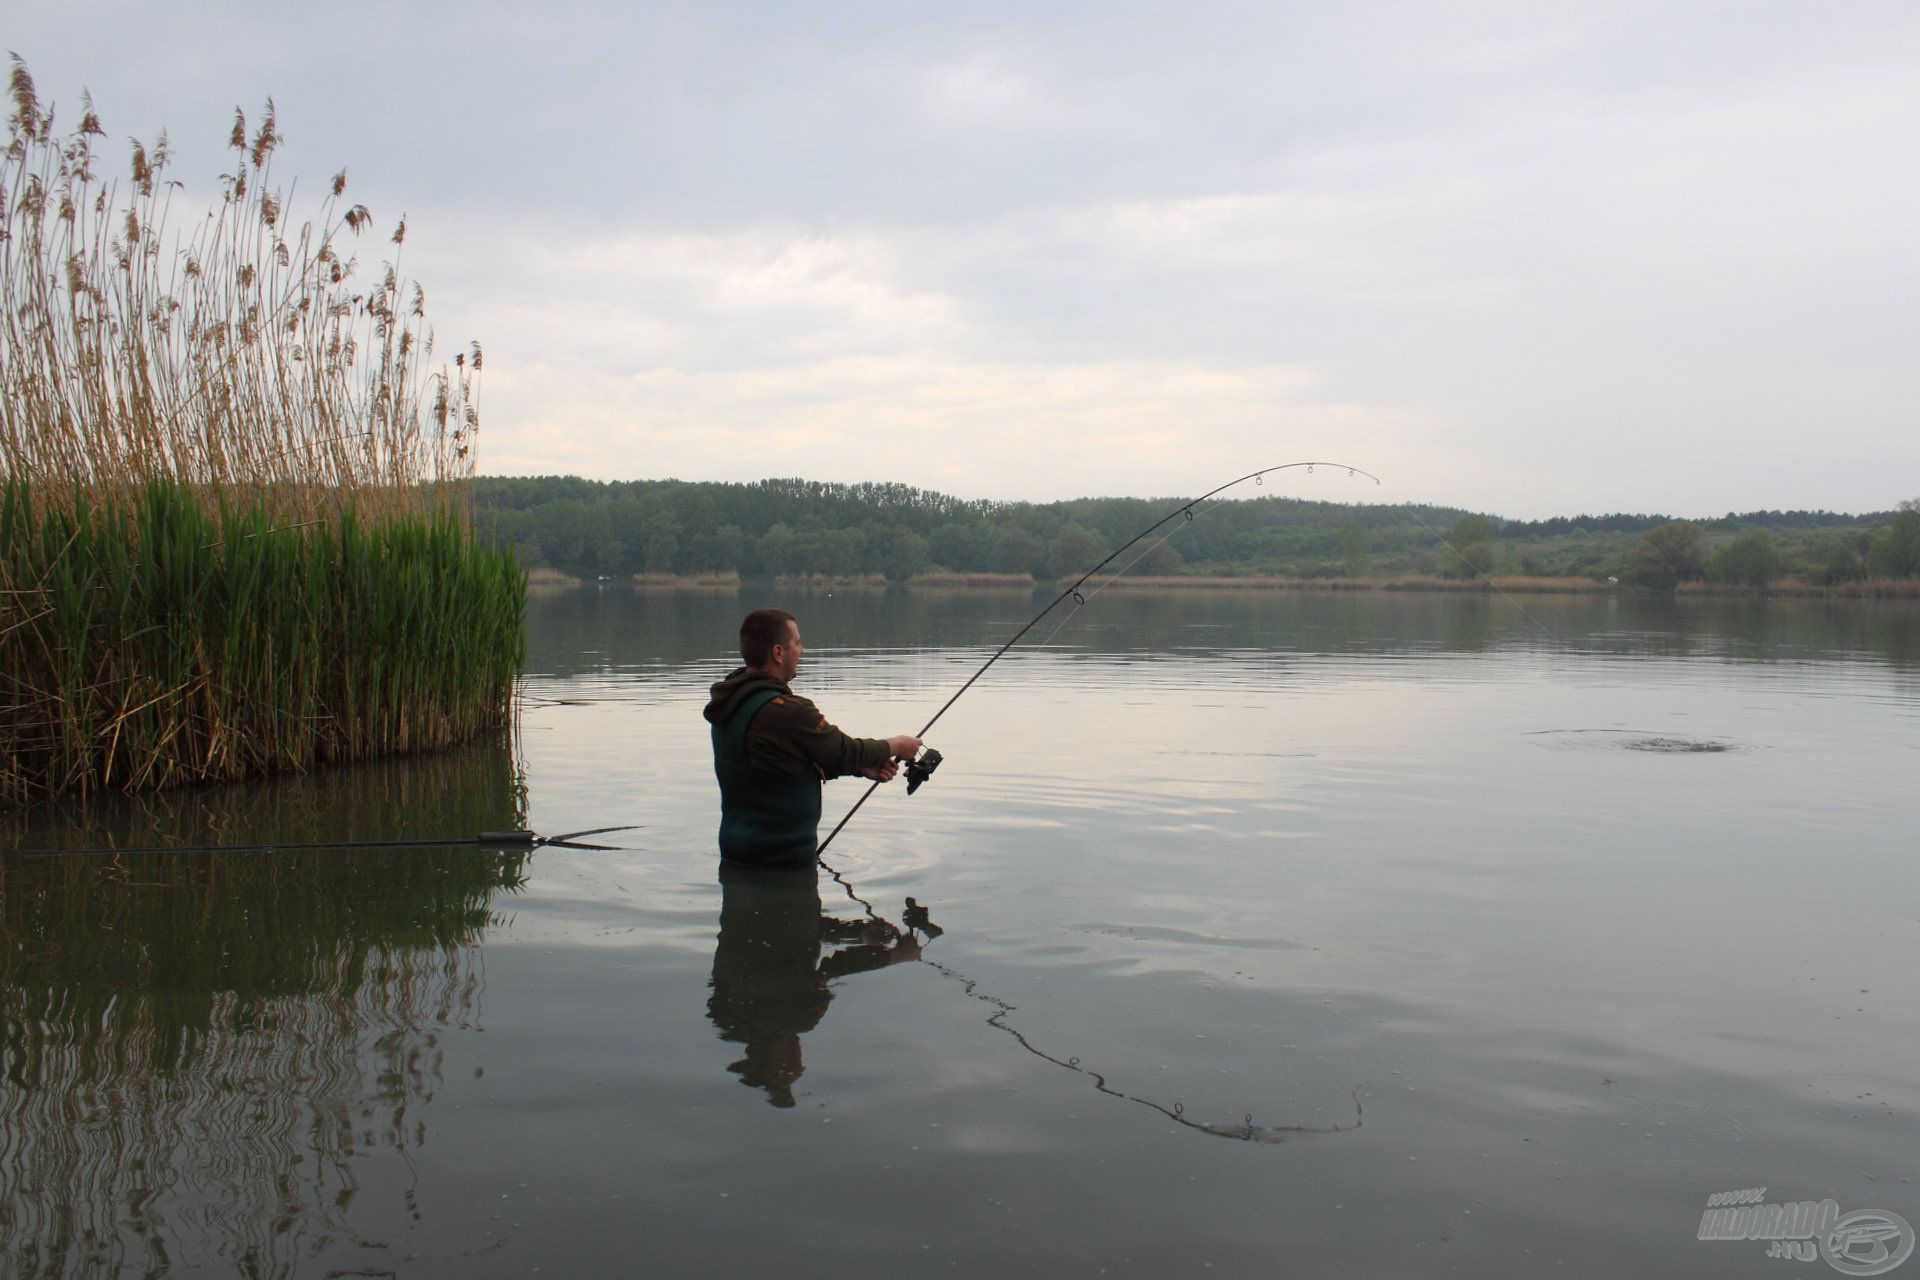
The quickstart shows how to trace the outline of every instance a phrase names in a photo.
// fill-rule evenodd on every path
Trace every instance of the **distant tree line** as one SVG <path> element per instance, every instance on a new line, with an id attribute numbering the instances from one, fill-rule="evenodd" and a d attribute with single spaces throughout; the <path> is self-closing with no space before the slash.
<path id="1" fill-rule="evenodd" d="M 1920 498 L 1902 501 L 1878 528 L 1822 528 L 1790 550 L 1782 547 L 1765 527 L 1748 527 L 1717 547 L 1710 547 L 1705 527 L 1689 520 L 1667 521 L 1647 530 L 1627 556 L 1626 580 L 1655 591 L 1671 591 L 1684 581 L 1710 580 L 1764 590 L 1788 572 L 1821 586 L 1880 577 L 1884 579 L 1920 577 Z"/>
<path id="2" fill-rule="evenodd" d="M 523 563 L 583 577 L 670 574 L 883 576 L 897 582 L 928 572 L 1028 574 L 1044 581 L 1084 571 L 1166 512 L 1181 499 L 1093 498 L 1047 503 L 976 501 L 892 483 L 837 484 L 784 478 L 745 483 L 661 481 L 600 482 L 573 477 L 480 477 L 475 484 L 476 524 L 486 537 L 517 543 Z M 1707 574 L 1716 541 L 1779 533 L 1775 555 L 1808 571 L 1852 571 L 1876 571 L 1873 548 L 1893 534 L 1900 513 L 1860 516 L 1820 512 L 1759 512 L 1695 522 L 1654 515 L 1583 516 L 1526 522 L 1428 505 L 1351 504 L 1262 495 L 1205 508 L 1194 521 L 1177 521 L 1167 542 L 1128 553 L 1135 573 L 1354 577 L 1372 574 L 1523 574 L 1620 578 L 1661 586 L 1639 545 L 1652 545 L 1678 581 Z M 1659 532 L 1679 524 L 1695 535 Z"/>

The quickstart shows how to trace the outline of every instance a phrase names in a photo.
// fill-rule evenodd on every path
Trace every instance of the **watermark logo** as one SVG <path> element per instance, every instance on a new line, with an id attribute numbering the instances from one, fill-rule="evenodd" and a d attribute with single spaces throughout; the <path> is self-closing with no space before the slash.
<path id="1" fill-rule="evenodd" d="M 1809 1262 L 1821 1257 L 1845 1276 L 1867 1277 L 1885 1274 L 1905 1262 L 1915 1249 L 1916 1231 L 1902 1216 L 1882 1210 L 1858 1210 L 1842 1216 L 1835 1199 L 1767 1203 L 1765 1186 L 1710 1195 L 1697 1232 L 1699 1239 L 1768 1241 L 1767 1257 Z"/>

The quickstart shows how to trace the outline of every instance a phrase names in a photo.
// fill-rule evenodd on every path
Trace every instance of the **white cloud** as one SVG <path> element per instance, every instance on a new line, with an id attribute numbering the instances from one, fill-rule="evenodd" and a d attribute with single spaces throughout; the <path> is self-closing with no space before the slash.
<path id="1" fill-rule="evenodd" d="M 932 120 L 975 126 L 984 125 L 1029 130 L 1070 114 L 1058 103 L 1050 99 L 1030 76 L 1019 69 L 1004 55 L 975 54 L 941 62 L 918 71 L 912 78 L 923 109 Z"/>
<path id="2" fill-rule="evenodd" d="M 502 355 L 561 367 L 729 369 L 915 348 L 947 341 L 965 325 L 960 300 L 914 282 L 896 244 L 871 231 L 835 233 L 765 227 L 706 233 L 669 229 L 637 229 L 608 237 L 577 233 L 545 238 L 516 227 L 475 228 L 452 235 L 423 270 L 460 278 L 463 263 L 484 259 L 489 268 L 477 282 L 448 295 L 468 326 L 507 336 L 494 342 Z"/>
<path id="3" fill-rule="evenodd" d="M 1392 425 L 1370 410 L 1316 400 L 1310 371 L 1280 366 L 1226 370 L 1184 363 L 1122 362 L 1095 364 L 964 362 L 907 356 L 845 358 L 777 369 L 696 372 L 659 368 L 620 375 L 534 368 L 488 384 L 486 410 L 487 430 L 482 443 L 489 470 L 550 471 L 555 456 L 570 456 L 576 470 L 609 478 L 633 474 L 745 480 L 770 474 L 897 479 L 972 496 L 1046 498 L 1081 492 L 1181 492 L 1252 457 L 1257 464 L 1313 455 Z"/>

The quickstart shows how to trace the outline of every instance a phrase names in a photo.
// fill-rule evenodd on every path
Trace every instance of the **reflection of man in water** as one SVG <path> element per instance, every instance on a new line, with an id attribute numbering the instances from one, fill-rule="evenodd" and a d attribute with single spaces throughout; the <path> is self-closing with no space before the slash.
<path id="1" fill-rule="evenodd" d="M 742 867 L 723 859 L 720 874 L 724 895 L 707 1010 L 723 1039 L 745 1044 L 745 1056 L 728 1067 L 745 1084 L 765 1089 L 773 1106 L 795 1106 L 792 1085 L 804 1070 L 799 1036 L 817 1026 L 833 997 L 831 980 L 918 958 L 921 946 L 916 936 L 880 919 L 842 921 L 823 915 L 814 867 L 774 868 Z M 925 912 L 909 901 L 909 921 L 924 920 Z M 837 948 L 822 958 L 827 943 Z"/>
<path id="2" fill-rule="evenodd" d="M 878 781 L 889 781 L 897 771 L 896 759 L 912 760 L 922 746 L 920 738 L 906 733 L 883 739 L 852 738 L 831 724 L 813 703 L 790 689 L 804 652 L 796 619 L 783 609 L 761 609 L 747 615 L 739 630 L 740 652 L 744 665 L 713 686 L 704 715 L 710 724 L 715 770 L 721 793 L 720 849 L 723 860 L 765 866 L 811 866 L 815 856 L 823 780 L 856 774 Z"/>

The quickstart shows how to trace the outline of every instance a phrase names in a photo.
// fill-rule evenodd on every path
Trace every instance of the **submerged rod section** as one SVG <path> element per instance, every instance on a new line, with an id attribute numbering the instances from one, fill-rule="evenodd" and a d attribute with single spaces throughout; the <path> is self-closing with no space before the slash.
<path id="1" fill-rule="evenodd" d="M 316 850 L 331 851 L 475 846 L 505 849 L 564 848 L 607 850 L 615 847 L 578 842 L 578 837 L 637 829 L 631 825 L 580 831 L 546 838 L 525 830 L 480 833 L 476 836 L 432 839 L 333 841 L 283 841 L 243 844 L 160 846 L 122 848 L 38 849 L 19 850 L 20 857 L 100 856 L 122 854 L 156 855 L 166 854 L 261 853 L 295 850 Z"/>
<path id="2" fill-rule="evenodd" d="M 1176 507 L 1124 543 L 1066 587 L 990 656 L 932 716 L 917 736 L 922 738 L 979 678 L 1059 605 L 1070 598 L 1079 598 L 1080 588 L 1124 553 L 1177 519 L 1193 520 L 1199 504 L 1248 481 L 1259 482 L 1265 475 L 1291 469 L 1325 467 L 1343 470 L 1350 476 L 1364 476 L 1380 486 L 1381 479 L 1362 469 L 1343 463 L 1323 461 L 1303 461 L 1267 467 L 1229 481 Z M 819 845 L 816 854 L 823 852 L 880 784 L 874 782 Z"/>

